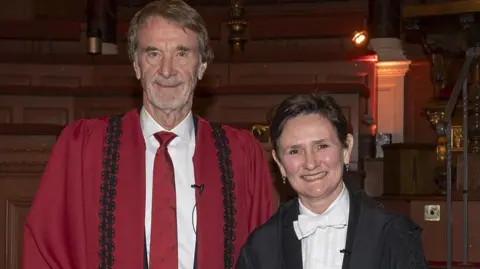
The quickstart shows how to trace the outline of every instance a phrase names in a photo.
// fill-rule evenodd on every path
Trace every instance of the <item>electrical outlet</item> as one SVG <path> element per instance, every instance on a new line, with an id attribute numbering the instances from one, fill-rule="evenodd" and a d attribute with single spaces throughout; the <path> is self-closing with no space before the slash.
<path id="1" fill-rule="evenodd" d="M 440 205 L 425 205 L 424 210 L 424 220 L 427 221 L 440 221 Z"/>

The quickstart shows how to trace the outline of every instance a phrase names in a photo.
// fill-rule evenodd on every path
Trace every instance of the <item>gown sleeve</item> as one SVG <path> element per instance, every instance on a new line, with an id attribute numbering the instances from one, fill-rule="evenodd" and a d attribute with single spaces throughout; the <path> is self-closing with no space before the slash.
<path id="1" fill-rule="evenodd" d="M 236 265 L 235 269 L 255 269 L 256 267 L 254 261 L 254 254 L 252 248 L 247 244 L 242 247 L 242 248 L 238 259 Z"/>
<path id="2" fill-rule="evenodd" d="M 85 234 L 82 228 L 84 224 L 82 201 L 82 144 L 84 133 L 82 121 L 78 121 L 67 126 L 60 135 L 52 151 L 47 165 L 42 177 L 24 226 L 22 264 L 22 269 L 86 269 Z"/>
<path id="3" fill-rule="evenodd" d="M 273 215 L 275 208 L 275 204 L 273 194 L 273 184 L 269 166 L 262 146 L 258 141 L 251 133 L 248 132 L 248 141 L 251 146 L 249 160 L 249 187 L 252 201 L 251 204 L 251 211 L 249 223 L 249 231 L 251 232 L 256 228 L 264 223 Z"/>
<path id="4" fill-rule="evenodd" d="M 383 255 L 384 259 L 382 268 L 389 269 L 428 269 L 427 262 L 424 253 L 421 238 L 422 229 L 407 218 L 402 216 L 392 222 L 387 229 L 385 240 L 385 250 L 387 255 Z"/>

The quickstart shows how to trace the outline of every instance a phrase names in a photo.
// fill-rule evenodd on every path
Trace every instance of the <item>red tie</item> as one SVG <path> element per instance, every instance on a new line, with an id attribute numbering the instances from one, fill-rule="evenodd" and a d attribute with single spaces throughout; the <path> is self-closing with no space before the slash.
<path id="1" fill-rule="evenodd" d="M 174 269 L 178 268 L 178 252 L 177 233 L 176 210 L 176 202 L 175 183 L 173 165 L 168 150 L 167 145 L 177 136 L 173 133 L 164 131 L 154 134 L 160 144 L 155 157 L 154 164 L 153 179 L 152 202 L 151 240 L 150 245 L 150 269 Z"/>

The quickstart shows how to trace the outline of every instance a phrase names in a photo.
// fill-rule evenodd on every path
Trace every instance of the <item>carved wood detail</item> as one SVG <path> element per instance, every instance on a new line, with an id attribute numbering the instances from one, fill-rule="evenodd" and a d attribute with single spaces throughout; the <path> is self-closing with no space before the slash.
<path id="1" fill-rule="evenodd" d="M 0 220 L 0 228 L 3 232 L 0 235 L 0 260 L 6 269 L 21 269 L 21 261 L 23 237 L 23 228 L 25 219 L 39 182 L 43 169 L 31 170 L 29 165 L 18 165 L 14 170 L 10 169 L 13 165 L 8 165 L 9 169 L 4 169 L 5 163 L 0 161 L 0 202 L 6 206 L 0 207 L 0 216 L 4 216 Z"/>
<path id="2" fill-rule="evenodd" d="M 256 6 L 248 7 L 247 18 L 249 22 L 248 35 L 249 39 L 244 53 L 237 55 L 232 55 L 227 41 L 229 32 L 226 25 L 228 18 L 228 7 L 220 7 L 198 8 L 206 23 L 215 53 L 215 62 L 235 62 L 334 61 L 348 60 L 372 54 L 368 49 L 355 47 L 350 40 L 351 36 L 355 31 L 365 28 L 365 17 L 368 12 L 366 2 L 349 1 L 339 3 L 293 4 L 266 7 Z M 4 52 L 18 54 L 86 54 L 86 48 L 85 25 L 83 15 L 79 17 L 71 10 L 66 10 L 63 16 L 53 11 L 65 5 L 60 4 L 51 7 L 53 13 L 49 15 L 44 13 L 40 14 L 33 20 L 4 20 L 0 26 L 0 49 Z M 119 21 L 117 29 L 119 40 L 119 50 L 122 57 L 126 59 L 125 38 L 129 20 L 137 9 L 119 9 L 118 13 Z M 14 56 L 15 60 L 22 57 Z"/>
<path id="3" fill-rule="evenodd" d="M 6 243 L 6 268 L 20 268 L 21 258 L 21 254 L 23 233 L 23 229 L 24 221 L 26 217 L 31 204 L 32 198 L 20 198 L 18 199 L 6 199 L 6 236 L 7 234 Z"/>

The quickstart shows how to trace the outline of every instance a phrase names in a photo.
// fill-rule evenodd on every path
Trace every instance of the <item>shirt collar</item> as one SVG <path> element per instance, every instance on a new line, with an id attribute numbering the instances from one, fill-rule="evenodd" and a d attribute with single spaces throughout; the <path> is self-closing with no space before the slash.
<path id="1" fill-rule="evenodd" d="M 349 212 L 349 193 L 343 181 L 342 184 L 342 190 L 340 194 L 322 215 L 326 214 L 330 214 L 333 211 L 340 211 L 348 220 Z M 299 208 L 300 214 L 311 216 L 315 216 L 320 215 L 313 212 L 303 205 L 301 201 L 299 199 Z"/>
<path id="2" fill-rule="evenodd" d="M 166 131 L 165 128 L 158 124 L 143 106 L 140 113 L 140 121 L 143 135 L 145 140 L 151 137 L 156 133 L 162 131 Z M 192 141 L 194 138 L 194 129 L 193 116 L 190 111 L 183 121 L 169 131 L 174 133 L 182 140 L 188 142 Z"/>

